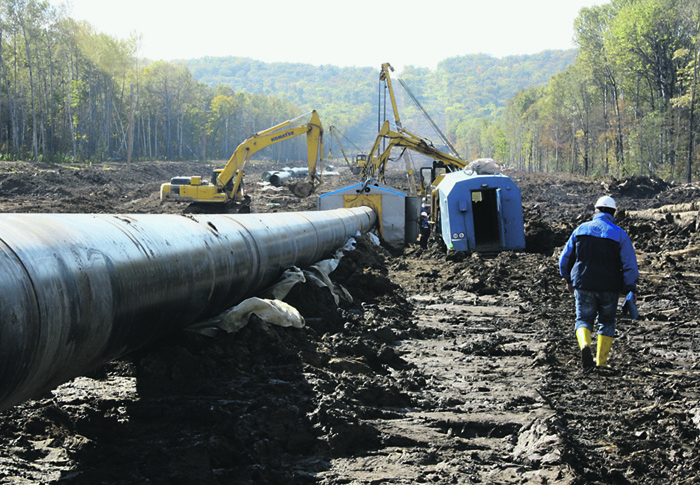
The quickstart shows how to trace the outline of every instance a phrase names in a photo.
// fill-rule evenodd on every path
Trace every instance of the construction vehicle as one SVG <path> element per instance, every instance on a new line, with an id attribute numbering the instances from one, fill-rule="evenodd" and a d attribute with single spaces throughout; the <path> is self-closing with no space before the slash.
<path id="1" fill-rule="evenodd" d="M 357 171 L 356 169 L 357 174 L 361 173 L 365 168 L 366 164 L 367 166 L 368 156 L 363 153 L 359 153 L 355 155 L 354 162 L 355 167 L 357 167 Z M 355 174 L 355 171 L 352 172 Z"/>
<path id="2" fill-rule="evenodd" d="M 385 184 L 385 169 L 392 149 L 401 148 L 432 157 L 432 165 L 421 167 L 418 195 L 426 200 L 429 213 L 431 232 L 436 240 L 442 240 L 447 248 L 462 251 L 498 251 L 510 249 L 525 249 L 524 227 L 520 191 L 510 178 L 500 173 L 500 167 L 489 159 L 476 160 L 470 163 L 435 148 L 429 140 L 417 136 L 405 130 L 393 131 L 386 120 L 370 152 L 370 160 L 362 176 L 366 185 L 376 179 Z M 383 140 L 387 147 L 382 151 L 378 150 Z M 409 231 L 407 226 L 406 234 L 412 237 L 413 230 Z M 407 211 L 416 210 L 407 204 Z M 407 223 L 413 219 L 407 214 Z"/>
<path id="3" fill-rule="evenodd" d="M 457 156 L 453 148 L 453 154 L 446 153 L 436 148 L 431 141 L 404 128 L 401 122 L 390 73 L 394 70 L 388 62 L 381 66 L 380 81 L 385 82 L 393 111 L 395 130 L 392 129 L 389 120 L 385 120 L 369 152 L 368 159 L 360 175 L 367 184 L 375 180 L 385 184 L 385 170 L 393 149 L 398 148 L 404 149 L 396 159 L 409 156 L 407 150 L 421 154 L 434 159 L 432 166 L 420 168 L 420 183 L 417 187 L 412 162 L 407 159 L 406 168 L 409 181 L 409 192 L 424 197 L 431 198 L 435 188 L 445 173 L 466 168 L 467 163 Z M 408 91 L 408 87 L 401 81 L 402 86 Z"/>
<path id="4" fill-rule="evenodd" d="M 385 184 L 385 170 L 391 154 L 392 149 L 397 148 L 407 149 L 435 159 L 440 163 L 427 168 L 433 175 L 427 177 L 422 174 L 426 167 L 421 168 L 421 175 L 420 194 L 425 195 L 429 191 L 429 187 L 441 173 L 462 169 L 468 164 L 459 158 L 441 151 L 428 140 L 403 129 L 397 130 L 392 130 L 388 119 L 383 125 L 369 153 L 368 160 L 361 174 L 363 180 L 376 179 Z M 385 147 L 382 150 L 382 143 Z"/>
<path id="5" fill-rule="evenodd" d="M 491 160 L 477 160 L 469 164 L 460 158 L 444 136 L 440 133 L 452 153 L 447 153 L 437 148 L 427 139 L 411 132 L 402 126 L 392 85 L 390 73 L 394 69 L 387 63 L 382 65 L 380 80 L 386 83 L 393 110 L 395 130 L 388 120 L 384 122 L 369 153 L 367 162 L 361 174 L 362 184 L 347 189 L 359 195 L 343 194 L 343 203 L 347 208 L 364 203 L 370 206 L 380 214 L 380 226 L 385 232 L 399 227 L 403 221 L 406 242 L 415 242 L 421 210 L 413 195 L 424 198 L 429 212 L 431 231 L 435 239 L 443 241 L 446 248 L 462 251 L 497 251 L 509 249 L 525 249 L 525 242 L 520 191 L 510 178 L 500 173 L 500 167 Z M 385 185 L 385 170 L 393 148 L 404 149 L 398 159 L 413 151 L 432 158 L 432 165 L 420 167 L 420 182 L 417 188 L 412 163 L 407 160 L 406 167 L 410 186 L 405 198 L 405 218 L 392 219 L 382 207 L 389 199 L 394 213 L 401 204 L 394 201 L 397 191 Z"/>
<path id="6" fill-rule="evenodd" d="M 243 177 L 245 165 L 253 154 L 267 147 L 303 134 L 307 134 L 308 177 L 306 181 L 287 185 L 294 195 L 304 198 L 314 192 L 322 181 L 316 170 L 318 161 L 323 162 L 323 128 L 317 112 L 313 111 L 256 133 L 241 143 L 234 151 L 227 164 L 221 169 L 215 169 L 210 182 L 199 176 L 184 177 L 180 176 L 172 178 L 170 182 L 161 185 L 161 200 L 171 200 L 190 203 L 189 212 L 234 212 L 243 213 L 250 212 L 250 199 L 243 187 Z M 309 123 L 293 126 L 295 122 L 311 114 Z"/>

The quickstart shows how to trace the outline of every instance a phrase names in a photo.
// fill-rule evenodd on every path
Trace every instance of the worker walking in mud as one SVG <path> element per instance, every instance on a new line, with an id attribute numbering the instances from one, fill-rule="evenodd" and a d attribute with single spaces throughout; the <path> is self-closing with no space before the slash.
<path id="1" fill-rule="evenodd" d="M 585 371 L 595 366 L 606 367 L 609 354 L 615 336 L 616 314 L 620 292 L 632 293 L 632 302 L 636 303 L 637 286 L 639 274 L 636 256 L 632 242 L 626 232 L 615 224 L 614 218 L 616 203 L 611 197 L 605 196 L 596 201 L 593 220 L 584 223 L 574 230 L 559 258 L 560 273 L 566 281 L 568 291 L 575 296 L 576 314 L 575 334 L 581 351 L 581 365 Z M 596 358 L 594 363 L 591 347 L 591 333 L 597 316 L 598 322 L 598 334 Z"/>

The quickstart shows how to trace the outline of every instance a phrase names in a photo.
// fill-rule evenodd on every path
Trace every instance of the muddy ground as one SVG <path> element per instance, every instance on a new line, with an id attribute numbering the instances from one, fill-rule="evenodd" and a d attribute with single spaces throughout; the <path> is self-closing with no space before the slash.
<path id="1" fill-rule="evenodd" d="M 297 286 L 287 298 L 306 317 L 305 329 L 280 328 L 255 319 L 238 333 L 213 339 L 184 330 L 0 415 L 0 483 L 121 484 L 451 484 L 456 483 L 679 484 L 700 482 L 699 326 L 700 266 L 696 219 L 667 214 L 654 221 L 631 212 L 699 200 L 700 188 L 646 177 L 590 180 L 567 175 L 510 173 L 523 192 L 527 251 L 480 254 L 445 253 L 439 245 L 394 249 L 359 239 L 356 251 L 347 252 L 331 277 L 354 297 L 336 306 L 329 292 L 305 284 Z M 641 273 L 638 321 L 620 318 L 607 370 L 582 373 L 573 331 L 574 304 L 557 272 L 557 257 L 572 229 L 591 216 L 595 199 L 607 192 L 622 206 L 618 220 L 637 248 Z M 175 175 L 195 175 L 209 171 L 178 163 L 105 164 L 88 167 L 63 167 L 0 162 L 0 212 L 180 213 L 183 207 L 159 202 L 159 184 Z M 266 189 L 257 183 L 269 165 L 253 165 L 245 176 L 255 212 L 312 210 L 315 199 L 297 199 L 283 189 Z M 356 181 L 342 169 L 341 175 L 327 177 L 322 191 Z M 406 180 L 396 172 L 389 183 L 402 188 Z"/>

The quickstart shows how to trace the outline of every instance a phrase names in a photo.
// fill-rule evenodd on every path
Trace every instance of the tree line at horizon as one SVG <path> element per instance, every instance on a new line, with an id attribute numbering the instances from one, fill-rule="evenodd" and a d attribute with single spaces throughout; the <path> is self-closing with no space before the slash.
<path id="1" fill-rule="evenodd" d="M 234 91 L 225 85 L 211 87 L 194 79 L 186 65 L 162 61 L 148 62 L 136 56 L 138 38 L 119 39 L 97 32 L 88 22 L 79 22 L 67 16 L 63 7 L 51 4 L 44 0 L 0 0 L 0 159 L 57 162 L 92 162 L 114 160 L 199 160 L 228 158 L 238 144 L 253 133 L 276 123 L 301 115 L 303 110 L 279 97 Z M 278 157 L 299 159 L 305 151 L 300 147 L 281 144 L 276 152 Z"/>
<path id="2" fill-rule="evenodd" d="M 578 54 L 574 62 L 561 72 L 553 76 L 547 85 L 524 90 L 511 99 L 499 119 L 473 129 L 471 136 L 479 142 L 489 145 L 492 151 L 520 167 L 540 171 L 568 171 L 591 175 L 608 174 L 619 177 L 641 174 L 691 182 L 698 174 L 697 132 L 699 35 L 700 31 L 700 2 L 678 0 L 613 0 L 608 4 L 582 9 L 575 22 L 574 31 Z"/>
<path id="3" fill-rule="evenodd" d="M 117 39 L 96 31 L 89 23 L 72 20 L 62 7 L 40 0 L 0 0 L 0 159 L 57 162 L 84 162 L 114 160 L 227 160 L 237 145 L 254 133 L 317 108 L 326 129 L 326 146 L 335 145 L 327 127 L 334 125 L 351 143 L 346 152 L 370 147 L 382 118 L 391 117 L 391 106 L 380 105 L 379 65 L 376 69 L 261 62 L 237 57 L 150 62 L 136 56 L 139 38 Z M 465 160 L 488 157 L 518 169 L 621 176 L 645 174 L 689 181 L 697 177 L 696 101 L 699 18 L 699 3 L 676 0 L 612 0 L 609 4 L 582 9 L 574 25 L 577 49 L 498 59 L 484 55 L 459 56 L 442 60 L 435 71 L 409 66 L 399 75 Z M 395 82 L 403 124 L 412 131 L 437 139 L 419 110 Z M 279 160 L 304 160 L 304 140 L 297 139 L 272 146 L 257 155 Z"/>

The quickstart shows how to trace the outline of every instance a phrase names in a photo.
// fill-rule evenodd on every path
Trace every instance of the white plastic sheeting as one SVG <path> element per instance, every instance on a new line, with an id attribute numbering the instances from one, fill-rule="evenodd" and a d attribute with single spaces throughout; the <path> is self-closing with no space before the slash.
<path id="1" fill-rule="evenodd" d="M 189 327 L 189 329 L 205 335 L 214 336 L 222 330 L 228 333 L 235 333 L 246 325 L 253 314 L 257 315 L 260 319 L 268 323 L 284 327 L 304 328 L 305 323 L 303 317 L 294 307 L 280 300 L 272 300 L 253 297 L 244 301 L 214 318 Z"/>
<path id="2" fill-rule="evenodd" d="M 303 316 L 292 306 L 282 301 L 297 283 L 311 282 L 319 287 L 325 287 L 329 289 L 337 306 L 341 298 L 352 303 L 352 297 L 345 288 L 332 282 L 329 275 L 336 269 L 343 255 L 343 251 L 354 250 L 356 242 L 355 238 L 349 238 L 344 247 L 336 251 L 333 258 L 323 260 L 304 270 L 294 266 L 285 270 L 279 281 L 262 293 L 267 298 L 252 297 L 225 311 L 216 317 L 191 325 L 188 329 L 205 335 L 214 336 L 222 330 L 228 333 L 235 333 L 246 325 L 253 314 L 267 323 L 285 327 L 303 328 L 305 324 Z M 371 240 L 379 245 L 379 240 L 375 237 Z"/>

